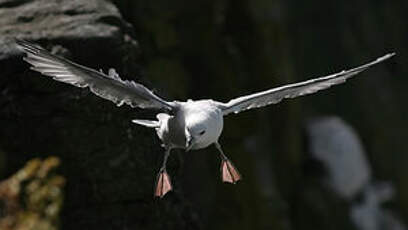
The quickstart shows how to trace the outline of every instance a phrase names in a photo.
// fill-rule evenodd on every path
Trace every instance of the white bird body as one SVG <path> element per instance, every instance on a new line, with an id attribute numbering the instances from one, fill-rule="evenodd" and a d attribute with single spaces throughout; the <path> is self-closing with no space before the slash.
<path id="1" fill-rule="evenodd" d="M 222 110 L 211 100 L 199 100 L 197 101 L 189 100 L 186 102 L 180 102 L 180 115 L 184 121 L 186 125 L 185 135 L 190 143 L 186 143 L 185 147 L 189 150 L 190 149 L 199 149 L 204 148 L 218 141 L 223 129 L 223 117 Z"/>
<path id="2" fill-rule="evenodd" d="M 281 100 L 311 94 L 338 84 L 344 83 L 347 79 L 395 55 L 394 53 L 387 54 L 373 61 L 355 68 L 322 77 L 283 86 L 236 98 L 224 103 L 212 100 L 203 100 L 180 102 L 176 101 L 170 102 L 164 100 L 142 85 L 132 81 L 122 80 L 114 69 L 110 69 L 108 74 L 85 67 L 50 53 L 41 47 L 25 41 L 17 40 L 17 45 L 28 55 L 23 59 L 32 65 L 31 69 L 51 77 L 55 80 L 83 88 L 87 87 L 95 94 L 113 102 L 118 106 L 126 104 L 132 107 L 137 107 L 145 109 L 156 109 L 165 111 L 156 115 L 157 121 L 136 119 L 132 122 L 151 128 L 155 128 L 158 136 L 161 140 L 165 149 L 164 160 L 158 175 L 155 192 L 155 196 L 162 197 L 172 189 L 170 178 L 166 171 L 166 162 L 172 148 L 179 148 L 188 150 L 205 148 L 212 144 L 216 145 L 221 157 L 221 173 L 223 182 L 235 183 L 241 179 L 239 172 L 225 155 L 218 141 L 223 129 L 223 116 L 269 105 L 279 103 Z"/>
<path id="3" fill-rule="evenodd" d="M 223 117 L 222 110 L 211 100 L 189 100 L 186 102 L 181 102 L 175 101 L 171 103 L 177 108 L 173 116 L 166 113 L 159 113 L 156 117 L 158 121 L 149 121 L 136 119 L 132 122 L 142 125 L 155 128 L 157 135 L 165 147 L 171 149 L 176 148 L 188 150 L 193 150 L 205 148 L 218 141 L 223 129 Z"/>

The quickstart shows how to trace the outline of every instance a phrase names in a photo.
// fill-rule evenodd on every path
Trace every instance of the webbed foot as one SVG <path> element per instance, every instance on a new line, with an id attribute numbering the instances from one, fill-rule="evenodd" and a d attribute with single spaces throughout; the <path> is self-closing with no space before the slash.
<path id="1" fill-rule="evenodd" d="M 229 159 L 225 158 L 226 159 L 222 159 L 221 166 L 221 177 L 223 182 L 226 182 L 234 184 L 240 180 L 241 180 L 241 175 Z"/>
<path id="2" fill-rule="evenodd" d="M 165 169 L 161 169 L 159 173 L 158 173 L 155 190 L 154 192 L 154 196 L 162 198 L 165 194 L 172 190 L 172 186 L 171 182 L 170 177 L 166 171 Z"/>

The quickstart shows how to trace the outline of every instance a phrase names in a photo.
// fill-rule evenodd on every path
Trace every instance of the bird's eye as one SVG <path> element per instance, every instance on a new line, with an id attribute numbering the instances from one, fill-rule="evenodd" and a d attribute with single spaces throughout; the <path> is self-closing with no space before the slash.
<path id="1" fill-rule="evenodd" d="M 199 135 L 204 135 L 206 131 L 204 130 L 200 132 Z"/>

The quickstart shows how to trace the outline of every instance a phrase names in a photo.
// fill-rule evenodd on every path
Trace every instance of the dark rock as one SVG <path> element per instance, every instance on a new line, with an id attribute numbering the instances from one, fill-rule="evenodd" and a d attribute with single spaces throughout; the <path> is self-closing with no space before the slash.
<path id="1" fill-rule="evenodd" d="M 81 227 L 85 229 L 103 226 L 103 229 L 134 227 L 145 229 L 195 228 L 199 219 L 204 229 L 355 229 L 349 215 L 351 205 L 308 172 L 322 171 L 318 162 L 305 168 L 307 147 L 302 135 L 302 119 L 322 114 L 332 114 L 348 121 L 360 135 L 372 167 L 373 174 L 395 185 L 395 212 L 408 221 L 408 199 L 406 121 L 407 80 L 403 54 L 408 52 L 406 48 L 406 11 L 401 1 L 341 2 L 319 0 L 317 4 L 301 1 L 240 0 L 236 1 L 178 0 L 113 0 L 132 27 L 125 22 L 111 3 L 102 1 L 0 0 L 0 70 L 0 149 L 7 154 L 6 175 L 22 166 L 22 162 L 31 157 L 53 153 L 61 155 L 64 173 L 68 178 L 66 207 L 63 217 L 66 229 Z M 113 104 L 88 93 L 50 80 L 30 71 L 9 39 L 16 36 L 35 40 L 51 50 L 80 63 L 96 68 L 116 68 L 122 77 L 153 82 L 158 94 L 168 93 L 170 99 L 211 98 L 226 101 L 233 97 L 334 72 L 363 63 L 387 52 L 397 51 L 395 58 L 362 74 L 345 84 L 312 96 L 285 101 L 277 105 L 226 118 L 221 142 L 226 153 L 243 175 L 243 181 L 234 186 L 219 182 L 219 159 L 214 147 L 187 154 L 177 152 L 171 156 L 169 167 L 177 190 L 160 201 L 151 201 L 154 174 L 160 165 L 162 151 L 153 131 L 129 125 L 130 118 L 148 116 L 152 114 L 124 107 L 115 108 Z M 248 138 L 255 147 L 245 146 Z M 145 71 L 149 79 L 142 78 Z"/>
<path id="2" fill-rule="evenodd" d="M 0 146 L 7 155 L 7 169 L 4 175 L 9 175 L 22 166 L 23 162 L 33 157 L 57 154 L 62 162 L 62 174 L 67 178 L 66 196 L 62 219 L 63 229 L 186 229 L 199 228 L 194 212 L 180 194 L 177 177 L 173 178 L 177 190 L 159 201 L 153 199 L 153 186 L 156 170 L 162 161 L 162 150 L 154 132 L 131 124 L 130 118 L 152 115 L 150 113 L 123 107 L 118 108 L 112 103 L 99 98 L 85 90 L 78 89 L 52 80 L 29 70 L 29 66 L 22 60 L 22 54 L 13 43 L 15 37 L 37 42 L 45 47 L 78 63 L 98 69 L 114 67 L 121 76 L 146 83 L 145 79 L 135 79 L 140 71 L 137 63 L 139 48 L 131 26 L 123 20 L 119 12 L 111 2 L 101 0 L 79 1 L 36 0 L 26 1 L 0 1 L 0 66 L 2 73 L 0 80 Z M 178 169 L 178 162 L 170 158 L 169 169 L 172 174 Z"/>

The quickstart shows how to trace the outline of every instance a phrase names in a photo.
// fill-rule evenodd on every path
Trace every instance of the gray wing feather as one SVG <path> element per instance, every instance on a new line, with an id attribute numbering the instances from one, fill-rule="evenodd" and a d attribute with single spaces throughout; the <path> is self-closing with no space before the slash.
<path id="1" fill-rule="evenodd" d="M 369 63 L 355 68 L 330 75 L 301 82 L 287 85 L 275 88 L 249 95 L 233 99 L 226 103 L 218 103 L 218 105 L 222 110 L 224 115 L 232 113 L 238 113 L 242 111 L 278 103 L 285 98 L 293 98 L 314 93 L 320 90 L 326 89 L 334 85 L 344 83 L 349 78 L 367 69 L 372 66 L 381 62 L 395 55 L 395 53 L 390 53 L 379 58 Z"/>
<path id="2" fill-rule="evenodd" d="M 58 56 L 52 54 L 38 45 L 35 45 L 25 41 L 17 40 L 16 42 L 18 45 L 27 55 L 24 60 L 32 65 L 31 69 L 41 73 L 41 74 L 52 77 L 54 80 L 66 83 L 83 88 L 88 87 L 95 94 L 105 99 L 112 101 L 118 106 L 125 104 L 129 105 L 133 107 L 159 109 L 168 111 L 173 109 L 171 103 L 165 101 L 156 95 L 144 86 L 133 81 L 123 80 L 121 79 L 114 69 L 110 69 L 108 75 L 90 68 L 85 67 Z"/>

